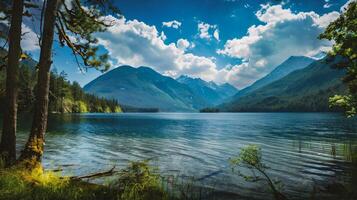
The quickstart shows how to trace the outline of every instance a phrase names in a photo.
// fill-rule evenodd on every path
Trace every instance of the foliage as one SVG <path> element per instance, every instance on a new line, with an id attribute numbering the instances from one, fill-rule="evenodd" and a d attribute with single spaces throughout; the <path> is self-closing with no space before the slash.
<path id="1" fill-rule="evenodd" d="M 277 186 L 281 187 L 279 181 L 277 181 L 273 182 L 266 172 L 267 166 L 263 163 L 262 158 L 261 148 L 255 145 L 248 145 L 248 146 L 241 149 L 239 156 L 238 156 L 229 160 L 233 171 L 236 169 L 237 174 L 242 177 L 247 181 L 254 182 L 265 180 L 269 185 L 269 186 L 273 193 L 275 199 L 278 200 L 282 200 L 287 198 L 278 190 Z M 252 175 L 248 175 L 244 173 L 242 173 L 239 169 L 236 168 L 241 167 L 242 167 L 250 169 Z M 256 171 L 260 173 L 262 176 L 256 175 Z"/>
<path id="2" fill-rule="evenodd" d="M 357 1 L 351 1 L 346 10 L 342 13 L 338 19 L 333 22 L 329 24 L 324 33 L 321 34 L 319 38 L 324 39 L 333 40 L 334 44 L 332 50 L 328 53 L 332 57 L 341 57 L 344 59 L 337 64 L 333 66 L 340 69 L 347 69 L 346 74 L 342 81 L 348 86 L 349 95 L 338 95 L 330 98 L 330 102 L 332 106 L 339 106 L 345 109 L 348 117 L 354 116 L 356 114 L 357 102 Z"/>
<path id="3" fill-rule="evenodd" d="M 53 172 L 45 172 L 40 168 L 36 168 L 31 171 L 29 171 L 17 168 L 12 168 L 14 169 L 0 170 L 0 200 L 16 200 L 20 199 L 25 200 L 54 200 L 61 199 L 65 200 L 68 199 L 79 200 L 81 199 L 85 200 L 98 199 L 116 199 L 117 195 L 115 191 L 111 191 L 110 189 L 103 186 L 93 185 L 87 183 L 70 181 L 68 178 L 64 178 Z"/>
<path id="4" fill-rule="evenodd" d="M 154 199 L 158 200 L 163 199 L 169 199 L 166 193 L 164 190 L 162 180 L 159 174 L 155 173 L 153 169 L 149 166 L 147 161 L 141 162 L 132 162 L 129 167 L 124 170 L 120 173 L 119 179 L 112 185 L 119 190 L 121 194 L 119 198 L 125 200 L 130 199 L 137 200 Z"/>
<path id="5" fill-rule="evenodd" d="M 109 113 L 116 112 L 122 112 L 118 103 L 115 99 L 110 100 L 98 97 L 94 95 L 85 93 L 81 87 L 77 82 L 71 82 L 67 80 L 67 74 L 63 72 L 59 73 L 54 68 L 50 75 L 50 84 L 49 107 L 49 112 L 56 113 L 75 113 L 98 112 L 105 112 Z M 30 58 L 28 58 L 22 61 L 19 73 L 19 106 L 19 111 L 26 112 L 32 111 L 35 99 L 36 79 L 37 81 L 35 68 L 36 62 Z M 4 101 L 4 95 L 3 91 L 5 86 L 4 71 L 0 71 L 0 103 Z M 2 110 L 1 104 L 0 105 L 0 110 Z"/>
<path id="6" fill-rule="evenodd" d="M 86 103 L 82 101 L 76 101 L 74 104 L 74 105 L 72 109 L 73 112 L 78 113 L 87 113 L 88 111 L 88 109 Z"/>
<path id="7" fill-rule="evenodd" d="M 347 117 L 351 117 L 355 115 L 356 113 L 357 106 L 356 103 L 357 103 L 354 99 L 353 95 L 335 95 L 329 98 L 329 102 L 331 107 L 339 107 L 343 108 L 346 112 Z"/>
<path id="8" fill-rule="evenodd" d="M 118 113 L 123 112 L 120 106 L 115 106 L 114 109 L 114 113 Z"/>
<path id="9" fill-rule="evenodd" d="M 108 60 L 109 57 L 107 53 L 99 54 L 98 39 L 93 36 L 93 33 L 105 31 L 107 27 L 113 26 L 112 20 L 108 20 L 106 16 L 110 14 L 115 16 L 121 13 L 119 11 L 110 0 L 91 0 L 81 1 L 77 0 L 69 1 L 61 0 L 60 6 L 57 10 L 57 16 L 55 25 L 55 29 L 57 30 L 59 42 L 61 46 L 68 46 L 72 51 L 81 70 L 82 69 L 81 64 L 78 60 L 77 55 L 82 59 L 85 68 L 90 67 L 104 71 L 108 70 L 110 67 Z"/>
<path id="10" fill-rule="evenodd" d="M 99 112 L 104 112 L 108 113 L 119 112 L 121 111 L 120 107 L 117 101 L 113 99 L 109 100 L 85 93 L 77 82 L 70 83 L 66 78 L 66 74 L 63 72 L 59 74 L 54 70 L 51 74 L 50 94 L 50 98 L 49 107 L 51 112 L 57 112 L 64 113 L 68 112 L 73 113 Z"/>
<path id="11" fill-rule="evenodd" d="M 230 159 L 230 163 L 233 168 L 231 169 L 233 169 L 238 166 L 250 168 L 248 169 L 256 169 L 262 171 L 263 171 L 268 168 L 262 162 L 262 157 L 261 150 L 258 146 L 254 145 L 250 145 L 246 147 L 241 149 L 239 156 L 234 158 Z M 237 172 L 248 181 L 255 181 L 261 178 L 258 177 L 253 174 L 254 176 L 245 175 L 243 174 L 238 170 Z"/>
<path id="12" fill-rule="evenodd" d="M 154 173 L 153 171 L 146 162 L 134 162 L 126 169 L 121 172 L 117 181 L 109 185 L 100 185 L 88 183 L 82 181 L 74 180 L 64 177 L 57 173 L 44 171 L 41 167 L 34 168 L 33 170 L 29 171 L 19 167 L 7 169 L 0 169 L 0 200 L 15 200 L 19 199 L 28 200 L 52 200 L 61 199 L 65 200 L 70 199 L 76 200 L 109 199 L 116 200 L 120 199 L 127 200 L 153 200 L 168 199 L 166 191 L 163 189 L 161 180 L 159 175 Z"/>
<path id="13" fill-rule="evenodd" d="M 40 166 L 29 171 L 19 167 L 7 169 L 0 169 L 0 200 L 15 200 L 19 199 L 28 200 L 52 200 L 61 199 L 65 200 L 69 199 L 78 200 L 98 200 L 102 199 L 113 200 L 147 200 L 186 199 L 212 199 L 210 195 L 214 189 L 205 189 L 197 186 L 193 176 L 192 182 L 181 182 L 173 179 L 167 180 L 160 175 L 157 170 L 149 165 L 148 161 L 131 162 L 128 167 L 113 175 L 114 181 L 106 185 L 98 185 L 76 180 L 61 176 L 61 174 L 49 171 L 44 171 Z"/>

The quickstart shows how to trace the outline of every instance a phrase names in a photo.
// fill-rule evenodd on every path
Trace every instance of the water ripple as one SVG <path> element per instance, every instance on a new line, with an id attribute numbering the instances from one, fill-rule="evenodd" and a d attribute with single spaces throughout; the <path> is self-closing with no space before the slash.
<path id="1" fill-rule="evenodd" d="M 265 199 L 270 193 L 263 183 L 247 183 L 231 171 L 228 159 L 237 155 L 242 147 L 248 144 L 258 144 L 262 149 L 264 163 L 269 166 L 268 173 L 284 183 L 284 192 L 294 199 L 301 199 L 307 197 L 316 183 L 327 183 L 331 181 L 351 180 L 351 174 L 355 175 L 356 165 L 351 164 L 356 162 L 357 144 L 357 120 L 347 120 L 338 114 L 315 113 L 226 113 L 210 114 L 188 113 L 132 113 L 114 115 L 99 114 L 51 116 L 49 122 L 49 130 L 46 136 L 46 141 L 44 161 L 46 167 L 68 164 L 68 173 L 84 174 L 97 169 L 107 168 L 113 165 L 124 167 L 131 161 L 148 159 L 165 174 L 179 174 L 186 177 L 194 177 L 207 187 L 213 187 L 226 194 L 238 194 L 242 197 L 251 197 L 255 199 Z M 22 127 L 30 127 L 27 120 L 21 120 L 20 128 L 18 149 L 21 149 L 27 138 L 28 129 Z M 346 182 L 343 184 L 356 184 Z"/>

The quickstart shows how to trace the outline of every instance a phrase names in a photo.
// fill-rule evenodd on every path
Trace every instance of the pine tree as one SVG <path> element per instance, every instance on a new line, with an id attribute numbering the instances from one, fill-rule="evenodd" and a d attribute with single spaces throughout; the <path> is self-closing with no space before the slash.
<path id="1" fill-rule="evenodd" d="M 18 89 L 18 79 L 19 63 L 21 52 L 21 48 L 20 44 L 21 38 L 21 30 L 22 18 L 24 7 L 24 0 L 14 0 L 12 4 L 11 15 L 11 20 L 9 32 L 8 37 L 9 44 L 9 48 L 7 57 L 6 74 L 6 84 L 5 95 L 6 93 L 5 101 L 3 123 L 1 139 L 0 148 L 0 152 L 4 159 L 6 165 L 11 165 L 16 159 L 16 137 L 17 115 L 17 109 L 18 105 L 17 101 Z"/>
<path id="2" fill-rule="evenodd" d="M 64 0 L 44 0 L 44 6 L 43 31 L 41 37 L 41 50 L 38 68 L 38 76 L 36 98 L 33 123 L 28 141 L 20 157 L 20 161 L 30 161 L 29 164 L 36 164 L 40 162 L 44 151 L 44 138 L 47 125 L 49 94 L 50 74 L 50 70 L 52 62 L 52 47 L 55 31 L 58 33 L 58 38 L 61 45 L 69 47 L 72 51 L 76 59 L 79 66 L 89 67 L 93 67 L 102 71 L 107 70 L 110 66 L 107 61 L 108 59 L 108 54 L 98 55 L 97 39 L 93 37 L 93 33 L 103 31 L 112 24 L 106 20 L 104 16 L 109 12 L 117 14 L 118 10 L 109 2 L 105 0 L 88 0 L 83 2 L 79 0 L 74 0 L 69 2 Z M 77 57 L 81 58 L 83 64 L 82 66 Z"/>

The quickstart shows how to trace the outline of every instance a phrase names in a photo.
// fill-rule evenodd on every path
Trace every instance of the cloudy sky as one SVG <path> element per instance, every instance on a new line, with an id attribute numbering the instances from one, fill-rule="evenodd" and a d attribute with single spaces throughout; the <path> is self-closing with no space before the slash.
<path id="1" fill-rule="evenodd" d="M 122 65 L 130 65 L 134 67 L 148 66 L 165 75 L 176 77 L 183 74 L 221 83 L 228 82 L 241 89 L 247 86 L 268 73 L 276 66 L 291 56 L 303 55 L 313 57 L 330 48 L 331 43 L 327 41 L 321 41 L 316 38 L 332 20 L 337 18 L 347 0 L 274 0 L 268 1 L 234 0 L 115 0 L 123 15 L 120 19 L 118 16 L 106 16 L 116 22 L 107 32 L 96 34 L 102 50 L 109 53 L 114 67 Z M 76 66 L 74 58 L 66 48 L 61 48 L 55 43 L 54 67 L 59 71 L 66 71 L 69 79 L 84 85 L 102 73 L 94 70 L 89 70 L 85 73 L 81 73 Z M 34 57 L 38 56 L 38 51 L 36 35 L 30 32 L 35 27 L 28 21 L 22 28 L 28 32 L 22 44 L 24 49 L 31 52 Z"/>

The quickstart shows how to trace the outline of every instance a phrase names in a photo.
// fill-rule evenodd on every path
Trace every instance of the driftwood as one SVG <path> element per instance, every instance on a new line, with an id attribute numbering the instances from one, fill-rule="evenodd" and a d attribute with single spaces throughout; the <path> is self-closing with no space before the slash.
<path id="1" fill-rule="evenodd" d="M 113 166 L 110 170 L 106 171 L 98 172 L 82 176 L 77 176 L 65 177 L 68 178 L 71 180 L 76 180 L 92 178 L 96 178 L 101 177 L 110 176 L 119 171 L 115 171 L 115 166 Z"/>
<path id="2" fill-rule="evenodd" d="M 60 172 L 65 170 L 63 168 L 67 167 L 80 166 L 76 164 L 65 164 L 63 165 L 58 165 L 58 167 L 53 169 L 46 169 L 46 171 L 53 172 Z"/>
<path id="3" fill-rule="evenodd" d="M 60 172 L 64 170 L 61 168 L 56 168 L 58 169 L 53 169 L 47 170 L 45 171 L 54 172 Z"/>

